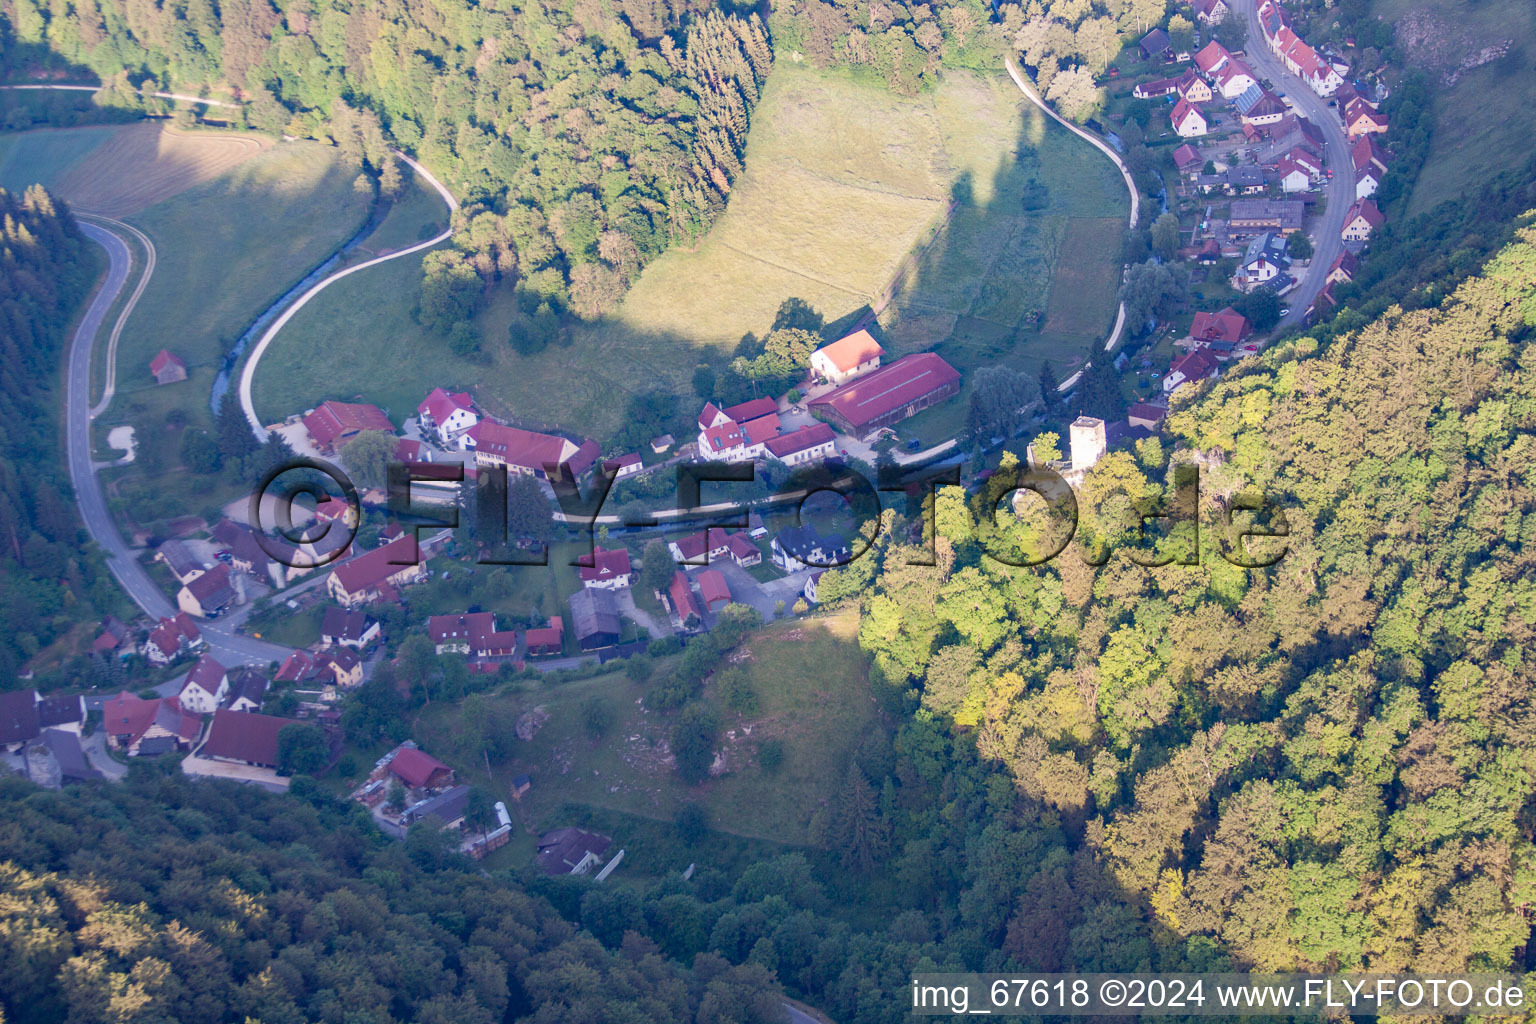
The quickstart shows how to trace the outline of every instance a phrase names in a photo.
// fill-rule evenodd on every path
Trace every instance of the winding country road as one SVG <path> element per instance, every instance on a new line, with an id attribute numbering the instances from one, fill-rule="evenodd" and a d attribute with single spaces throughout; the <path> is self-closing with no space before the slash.
<path id="1" fill-rule="evenodd" d="M 1345 217 L 1354 200 L 1354 173 L 1349 144 L 1337 113 L 1300 78 L 1290 72 L 1268 47 L 1258 16 L 1258 0 L 1235 0 L 1236 12 L 1246 19 L 1248 46 L 1244 57 L 1260 74 L 1285 91 L 1287 97 L 1324 135 L 1324 164 L 1333 174 L 1325 186 L 1326 208 L 1315 229 L 1314 254 L 1306 274 L 1294 289 L 1282 300 L 1290 306 L 1290 313 L 1282 319 L 1276 330 L 1302 323 L 1307 309 L 1323 289 L 1329 269 L 1343 250 L 1342 232 Z"/>
<path id="2" fill-rule="evenodd" d="M 94 222 L 100 222 L 108 231 L 121 237 L 123 233 L 131 234 L 140 245 L 145 255 L 145 263 L 132 294 L 124 305 L 109 335 L 108 348 L 105 359 L 103 393 L 97 404 L 90 409 L 89 416 L 93 420 L 106 410 L 115 394 L 116 363 L 118 343 L 125 324 L 140 298 L 155 269 L 157 256 L 153 242 L 140 230 L 122 221 L 97 214 L 77 211 L 77 217 Z"/>
<path id="3" fill-rule="evenodd" d="M 401 250 L 377 257 L 341 270 L 319 281 L 287 307 L 264 332 L 246 360 L 239 380 L 239 394 L 242 408 L 256 437 L 264 442 L 269 432 L 261 423 L 254 408 L 252 386 L 256 369 L 264 352 L 293 316 L 318 294 L 335 282 L 352 274 L 379 264 L 414 254 L 435 246 L 453 234 L 452 215 L 460 206 L 448 189 L 420 163 L 398 150 L 393 150 L 394 155 L 408 165 L 436 190 L 447 206 L 450 220 L 444 231 L 432 238 Z"/>
<path id="4" fill-rule="evenodd" d="M 79 224 L 84 235 L 105 249 L 109 258 L 108 272 L 78 324 L 70 346 L 66 374 L 66 442 L 68 466 L 81 516 L 88 531 L 106 555 L 107 565 L 132 600 L 149 616 L 159 618 L 175 615 L 176 609 L 146 573 L 120 534 L 108 508 L 91 457 L 91 413 L 89 400 L 93 346 L 109 311 L 123 289 L 134 264 L 128 242 L 107 227 L 82 217 Z M 205 621 L 200 625 L 209 651 L 227 666 L 243 663 L 262 664 L 285 659 L 292 649 L 237 634 L 227 622 Z"/>

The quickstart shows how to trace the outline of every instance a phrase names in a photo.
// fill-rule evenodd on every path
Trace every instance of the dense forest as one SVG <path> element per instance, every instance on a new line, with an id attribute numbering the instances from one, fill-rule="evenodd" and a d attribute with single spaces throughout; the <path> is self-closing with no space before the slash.
<path id="1" fill-rule="evenodd" d="M 22 663 L 82 618 L 115 604 L 115 584 L 99 561 L 83 550 L 84 534 L 72 500 L 66 465 L 62 459 L 61 368 L 67 343 L 66 330 L 93 280 L 97 266 L 92 249 L 62 203 L 39 186 L 31 186 L 21 198 L 0 190 L 0 491 L 7 499 L 0 503 L 0 677 L 14 678 Z"/>
<path id="2" fill-rule="evenodd" d="M 562 919 L 547 902 L 504 880 L 492 880 L 437 844 L 433 831 L 415 830 L 405 844 L 384 839 L 360 805 L 343 806 L 301 784 L 312 800 L 193 780 L 140 765 L 123 785 L 46 793 L 15 779 L 0 781 L 6 816 L 0 828 L 0 1019 L 15 1022 L 259 1021 L 274 1024 L 412 1021 L 422 1024 L 469 1024 L 622 1021 L 628 1024 L 767 1024 L 783 1020 L 781 998 L 767 970 L 756 964 L 733 966 L 714 953 L 698 957 L 684 970 L 638 933 L 620 937 L 609 950 Z"/>
<path id="3" fill-rule="evenodd" d="M 863 606 L 861 637 L 879 674 L 910 703 L 912 718 L 965 725 L 980 754 L 1005 770 L 1018 802 L 1056 816 L 1071 838 L 1061 855 L 1018 873 L 1005 914 L 988 931 L 1028 967 L 1205 963 L 1218 956 L 1255 969 L 1521 969 L 1532 876 L 1533 633 L 1536 629 L 1536 347 L 1536 214 L 1525 215 L 1511 244 L 1435 309 L 1394 309 L 1321 347 L 1310 338 L 1274 348 L 1248 369 L 1226 375 L 1170 416 L 1174 447 L 1154 439 L 1100 461 L 1080 491 L 1080 535 L 1060 557 L 1034 568 L 1012 568 L 987 556 L 1037 552 L 1059 526 L 1028 504 L 1018 522 L 989 527 L 999 488 L 939 495 L 939 570 L 909 565 L 902 533 L 883 535 L 870 559 L 824 576 L 821 589 Z M 1138 542 L 1137 502 L 1162 499 L 1174 465 L 1201 464 L 1202 566 L 1141 567 L 1127 555 Z M 1219 555 L 1232 541 L 1226 517 L 1258 496 L 1281 507 L 1289 530 L 1283 560 L 1266 570 L 1237 570 Z M 1125 945 L 1146 928 L 1139 954 L 1105 959 L 1106 944 L 1077 945 L 1084 928 Z M 1093 903 L 1109 884 L 1133 918 L 1113 925 Z M 934 814 L 933 803 L 906 800 L 898 785 L 895 819 Z M 898 844 L 886 853 L 888 871 L 907 856 Z"/>
<path id="4" fill-rule="evenodd" d="M 478 301 L 481 286 L 498 279 L 517 282 L 534 330 L 551 312 L 595 316 L 613 307 L 645 262 L 675 242 L 693 239 L 709 227 L 739 174 L 752 109 L 773 60 L 765 29 L 756 16 L 726 15 L 708 5 L 631 0 L 625 3 L 423 4 L 243 0 L 160 5 L 110 0 L 64 5 L 5 0 L 8 63 L 19 64 L 42 47 L 75 66 L 89 68 L 124 102 L 137 102 L 135 90 L 169 85 L 191 93 L 228 86 L 248 101 L 239 116 L 260 130 L 335 140 L 389 192 L 399 188 L 400 173 L 386 146 L 391 141 L 419 155 L 465 202 L 454 249 L 427 261 L 422 322 L 447 328 Z"/>

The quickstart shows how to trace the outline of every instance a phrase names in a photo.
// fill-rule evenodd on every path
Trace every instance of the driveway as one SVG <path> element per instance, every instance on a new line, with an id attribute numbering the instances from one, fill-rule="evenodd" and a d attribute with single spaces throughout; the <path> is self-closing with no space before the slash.
<path id="1" fill-rule="evenodd" d="M 815 570 L 807 568 L 788 576 L 766 582 L 759 582 L 747 571 L 729 558 L 714 560 L 710 566 L 723 574 L 731 591 L 733 601 L 753 607 L 761 614 L 765 622 L 774 620 L 776 603 L 782 599 L 787 609 L 793 606 L 804 587 L 806 581 Z"/>
<path id="2" fill-rule="evenodd" d="M 99 729 L 82 740 L 81 744 L 89 763 L 108 779 L 114 781 L 122 779 L 128 772 L 127 766 L 113 759 L 105 750 L 105 732 Z"/>
<path id="3" fill-rule="evenodd" d="M 1326 209 L 1315 225 L 1314 255 L 1305 275 L 1285 299 L 1291 311 L 1281 322 L 1278 329 L 1302 324 L 1308 307 L 1323 289 L 1327 272 L 1343 250 L 1342 231 L 1345 216 L 1354 201 L 1354 176 L 1349 144 L 1336 109 L 1332 108 L 1297 76 L 1290 73 L 1283 63 L 1268 47 L 1258 16 L 1258 0 L 1234 0 L 1237 13 L 1247 20 L 1248 44 L 1244 59 L 1279 89 L 1283 89 L 1298 111 L 1321 130 L 1324 141 L 1324 166 L 1334 174 L 1325 184 Z"/>

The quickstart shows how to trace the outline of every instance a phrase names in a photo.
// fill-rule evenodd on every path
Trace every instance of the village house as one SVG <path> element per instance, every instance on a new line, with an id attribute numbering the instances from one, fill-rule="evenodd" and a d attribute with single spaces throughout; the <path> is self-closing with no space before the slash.
<path id="1" fill-rule="evenodd" d="M 38 697 L 37 710 L 39 728 L 43 730 L 56 729 L 78 734 L 83 729 L 87 716 L 83 697 L 79 695 L 57 695 L 48 697 Z"/>
<path id="2" fill-rule="evenodd" d="M 178 695 L 178 700 L 182 708 L 191 713 L 208 714 L 216 710 L 223 701 L 228 691 L 228 677 L 225 667 L 210 655 L 204 655 L 196 663 L 188 674 Z"/>
<path id="3" fill-rule="evenodd" d="M 219 555 L 232 569 L 252 575 L 258 580 L 279 584 L 284 583 L 293 576 L 308 572 L 309 568 L 279 567 L 287 572 L 278 572 L 274 581 L 272 570 L 275 565 L 247 526 L 223 518 L 212 528 L 213 541 L 220 546 Z"/>
<path id="4" fill-rule="evenodd" d="M 1140 40 L 1138 48 L 1142 59 L 1162 58 L 1166 62 L 1171 62 L 1174 57 L 1169 36 L 1167 32 L 1160 28 L 1154 28 Z"/>
<path id="5" fill-rule="evenodd" d="M 702 615 L 692 593 L 687 575 L 680 570 L 675 572 L 665 593 L 658 595 L 668 610 L 676 620 L 680 628 L 691 629 L 702 623 Z"/>
<path id="6" fill-rule="evenodd" d="M 1208 131 L 1207 119 L 1198 108 L 1182 98 L 1173 108 L 1170 117 L 1172 128 L 1180 136 L 1186 138 L 1204 136 Z"/>
<path id="7" fill-rule="evenodd" d="M 1229 348 L 1246 340 L 1251 333 L 1251 326 L 1246 318 L 1228 306 L 1217 312 L 1199 312 L 1195 314 L 1189 337 L 1195 347 L 1202 345 L 1224 345 Z"/>
<path id="8" fill-rule="evenodd" d="M 1231 10 L 1225 0 L 1194 0 L 1192 7 L 1198 21 L 1211 25 L 1220 24 Z"/>
<path id="9" fill-rule="evenodd" d="M 1264 169 L 1251 165 L 1243 165 L 1229 168 L 1224 176 L 1226 191 L 1234 195 L 1254 195 L 1261 194 L 1267 189 L 1268 181 Z"/>
<path id="10" fill-rule="evenodd" d="M 1385 173 L 1389 166 L 1390 158 L 1373 134 L 1365 134 L 1356 139 L 1351 148 L 1351 160 L 1353 168 L 1357 173 L 1373 167 L 1380 172 Z"/>
<path id="11" fill-rule="evenodd" d="M 531 628 L 525 631 L 524 640 L 525 651 L 528 657 L 547 656 L 556 656 L 562 653 L 564 638 L 564 625 L 561 616 L 553 616 L 548 619 L 545 627 Z"/>
<path id="12" fill-rule="evenodd" d="M 1276 171 L 1282 191 L 1288 194 L 1306 191 L 1313 187 L 1314 179 L 1305 165 L 1289 157 L 1283 157 L 1276 166 Z"/>
<path id="13" fill-rule="evenodd" d="M 1166 406 L 1147 403 L 1134 403 L 1127 409 L 1127 421 L 1130 426 L 1153 430 L 1157 430 L 1166 417 L 1168 411 Z"/>
<path id="14" fill-rule="evenodd" d="M 1367 243 L 1373 231 L 1384 223 L 1384 218 L 1374 201 L 1369 198 L 1355 202 L 1346 213 L 1341 235 L 1345 242 Z"/>
<path id="15" fill-rule="evenodd" d="M 582 563 L 579 570 L 579 576 L 584 587 L 611 590 L 630 587 L 632 578 L 629 550 L 623 548 L 609 549 L 595 547 L 590 555 L 583 555 L 577 560 Z"/>
<path id="16" fill-rule="evenodd" d="M 515 654 L 517 646 L 517 631 L 498 631 L 493 612 L 479 612 L 454 615 L 442 615 L 429 617 L 428 632 L 438 654 L 450 653 L 471 654 L 477 657 L 503 657 Z"/>
<path id="17" fill-rule="evenodd" d="M 1318 95 L 1325 98 L 1333 95 L 1344 82 L 1342 76 L 1309 45 L 1302 40 L 1290 27 L 1288 18 L 1276 0 L 1263 0 L 1260 7 L 1260 22 L 1270 48 L 1284 63 L 1291 72 L 1299 77 Z"/>
<path id="18" fill-rule="evenodd" d="M 182 359 L 165 349 L 161 349 L 148 366 L 158 386 L 187 379 L 188 374 L 186 366 Z"/>
<path id="19" fill-rule="evenodd" d="M 41 728 L 37 711 L 39 696 L 34 689 L 23 689 L 0 693 L 0 749 L 12 752 L 21 750 L 26 744 L 39 736 Z"/>
<path id="20" fill-rule="evenodd" d="M 888 427 L 954 396 L 960 389 L 961 375 L 937 354 L 929 352 L 906 356 L 811 402 L 810 411 L 852 436 L 862 437 L 878 429 Z"/>
<path id="21" fill-rule="evenodd" d="M 359 610 L 336 607 L 327 607 L 321 625 L 321 639 L 324 646 L 362 649 L 380 636 L 380 624 Z"/>
<path id="22" fill-rule="evenodd" d="M 579 476 L 596 458 L 588 460 L 585 466 L 580 465 L 579 446 L 567 438 L 525 430 L 482 419 L 462 435 L 459 442 L 463 449 L 474 453 L 476 465 L 489 467 L 504 466 L 510 471 L 531 475 L 539 479 L 561 476 L 567 466 L 572 476 Z"/>
<path id="23" fill-rule="evenodd" d="M 818 594 L 818 585 L 826 570 L 817 570 L 809 575 L 801 591 L 802 595 L 808 603 L 814 605 L 819 603 Z"/>
<path id="24" fill-rule="evenodd" d="M 1194 69 L 1189 69 L 1176 80 L 1176 90 L 1182 99 L 1191 104 L 1196 105 L 1209 102 L 1214 98 L 1210 87 L 1203 78 L 1198 75 Z"/>
<path id="25" fill-rule="evenodd" d="M 150 756 L 175 750 L 188 750 L 201 733 L 201 718 L 184 710 L 175 696 L 146 701 L 125 691 L 103 704 L 102 728 L 110 745 L 130 756 Z"/>
<path id="26" fill-rule="evenodd" d="M 643 461 L 640 453 L 630 453 L 611 460 L 607 460 L 604 465 L 607 470 L 613 473 L 615 481 L 637 474 L 643 469 Z"/>
<path id="27" fill-rule="evenodd" d="M 1249 244 L 1235 273 L 1234 285 L 1241 290 L 1247 291 L 1271 281 L 1285 273 L 1289 266 L 1286 241 L 1273 233 L 1266 232 L 1254 238 Z"/>
<path id="28" fill-rule="evenodd" d="M 444 830 L 462 828 L 468 806 L 470 791 L 469 785 L 458 785 L 435 794 L 406 808 L 401 814 L 400 824 L 407 827 L 419 823 L 431 823 Z"/>
<path id="29" fill-rule="evenodd" d="M 1163 97 L 1176 93 L 1179 77 L 1171 77 L 1140 83 L 1133 88 L 1133 97 L 1139 99 L 1150 99 Z"/>
<path id="30" fill-rule="evenodd" d="M 362 660 L 356 652 L 347 648 L 341 648 L 316 656 L 317 669 L 328 670 L 334 679 L 334 684 L 343 690 L 349 690 L 361 685 L 364 677 Z"/>
<path id="31" fill-rule="evenodd" d="M 1356 185 L 1355 196 L 1358 201 L 1372 197 L 1379 189 L 1382 178 L 1382 172 L 1372 163 L 1356 174 Z"/>
<path id="32" fill-rule="evenodd" d="M 168 539 L 162 543 L 156 551 L 154 560 L 165 565 L 178 584 L 184 585 L 202 575 L 208 568 L 206 563 L 194 555 L 185 543 L 177 539 Z"/>
<path id="33" fill-rule="evenodd" d="M 729 538 L 724 529 L 711 527 L 706 530 L 683 536 L 667 542 L 674 561 L 686 565 L 703 565 L 714 558 L 723 557 L 729 553 Z"/>
<path id="34" fill-rule="evenodd" d="M 177 596 L 178 607 L 185 613 L 204 618 L 215 618 L 238 600 L 232 581 L 229 568 L 222 563 L 193 579 L 179 590 Z"/>
<path id="35" fill-rule="evenodd" d="M 151 664 L 162 667 L 169 664 L 182 654 L 202 645 L 203 641 L 198 627 L 187 613 L 179 612 L 175 617 L 162 619 L 150 633 L 143 647 L 143 653 Z"/>
<path id="36" fill-rule="evenodd" d="M 1236 100 L 1251 90 L 1260 86 L 1259 80 L 1250 67 L 1239 59 L 1228 57 L 1213 73 L 1213 79 L 1221 96 L 1230 101 Z"/>
<path id="37" fill-rule="evenodd" d="M 103 619 L 101 631 L 93 641 L 91 647 L 92 653 L 106 655 L 116 651 L 121 658 L 131 655 L 132 646 L 130 642 L 131 632 L 128 627 L 114 616 L 108 615 Z"/>
<path id="38" fill-rule="evenodd" d="M 1201 348 L 1190 352 L 1175 360 L 1162 381 L 1164 394 L 1170 396 L 1183 385 L 1190 382 L 1198 382 L 1216 376 L 1219 371 L 1217 359 L 1206 349 Z"/>
<path id="39" fill-rule="evenodd" d="M 727 537 L 727 551 L 731 558 L 740 566 L 744 568 L 759 564 L 762 558 L 761 550 L 746 536 L 739 534 L 732 534 Z"/>
<path id="40" fill-rule="evenodd" d="M 824 568 L 844 564 L 850 560 L 850 550 L 845 539 L 835 534 L 822 536 L 810 523 L 798 526 L 787 527 L 774 536 L 770 549 L 772 563 L 787 572 L 797 571 L 807 566 Z"/>
<path id="41" fill-rule="evenodd" d="M 1387 117 L 1362 98 L 1357 97 L 1349 101 L 1342 112 L 1343 123 L 1349 138 L 1352 142 L 1365 135 L 1387 132 L 1389 126 Z"/>
<path id="42" fill-rule="evenodd" d="M 1325 279 L 1326 283 L 1330 285 L 1352 281 L 1357 267 L 1357 257 L 1346 250 L 1339 255 L 1332 264 Z"/>
<path id="43" fill-rule="evenodd" d="M 698 428 L 698 454 L 701 459 L 734 463 L 754 460 L 764 456 L 766 442 L 779 434 L 781 426 L 776 402 L 768 398 L 758 398 L 723 409 L 708 401 L 697 418 Z"/>
<path id="44" fill-rule="evenodd" d="M 715 569 L 705 569 L 697 575 L 697 582 L 700 596 L 707 611 L 715 614 L 731 602 L 732 596 L 724 575 Z"/>
<path id="45" fill-rule="evenodd" d="M 613 592 L 603 589 L 582 588 L 571 595 L 568 602 L 572 630 L 580 650 L 585 652 L 613 646 L 620 642 L 623 632 L 623 624 Z"/>
<path id="46" fill-rule="evenodd" d="M 1287 153 L 1299 148 L 1311 154 L 1314 159 L 1319 159 L 1323 148 L 1323 138 L 1321 130 L 1306 119 L 1293 114 L 1288 114 L 1275 124 L 1253 129 L 1264 134 L 1268 142 L 1257 152 L 1257 162 L 1266 165 L 1272 164 Z"/>
<path id="47" fill-rule="evenodd" d="M 214 713 L 207 739 L 181 766 L 186 774 L 218 778 L 231 776 L 231 771 L 220 766 L 241 766 L 244 770 L 237 773 L 235 777 L 277 786 L 286 786 L 286 780 L 275 773 L 279 760 L 279 735 L 284 727 L 295 724 L 295 720 L 251 712 L 238 712 L 221 709 Z"/>
<path id="48" fill-rule="evenodd" d="M 440 387 L 435 387 L 416 409 L 423 433 L 431 432 L 443 448 L 455 447 L 460 437 L 478 422 L 480 416 L 475 412 L 472 396 L 465 392 L 449 393 Z"/>
<path id="49" fill-rule="evenodd" d="M 1275 200 L 1245 199 L 1232 202 L 1229 210 L 1228 231 L 1234 237 L 1247 239 L 1267 232 L 1272 232 L 1286 236 L 1302 227 L 1305 213 L 1305 202 L 1294 200 Z"/>
<path id="50" fill-rule="evenodd" d="M 330 671 L 317 666 L 315 656 L 304 650 L 297 650 L 288 656 L 274 676 L 274 682 L 300 684 L 315 684 L 325 681 L 323 677 L 330 676 Z"/>
<path id="51" fill-rule="evenodd" d="M 423 580 L 426 572 L 413 537 L 403 536 L 396 540 L 338 565 L 327 580 L 328 591 L 333 598 L 346 608 L 353 608 L 377 600 L 394 598 L 398 587 Z"/>
<path id="52" fill-rule="evenodd" d="M 1257 127 L 1279 124 L 1286 116 L 1288 109 L 1283 100 L 1271 92 L 1258 85 L 1253 85 L 1233 101 L 1244 124 Z"/>
<path id="53" fill-rule="evenodd" d="M 1203 75 L 1214 76 L 1233 59 L 1229 51 L 1217 40 L 1212 40 L 1195 53 L 1193 60 L 1196 66 Z"/>
<path id="54" fill-rule="evenodd" d="M 238 712 L 249 712 L 258 711 L 262 705 L 268 688 L 268 682 L 264 673 L 256 669 L 242 666 L 231 675 L 228 691 L 221 705 L 226 710 Z"/>
<path id="55" fill-rule="evenodd" d="M 371 404 L 347 403 L 327 400 L 303 417 L 303 424 L 315 448 L 324 453 L 333 453 L 362 431 L 381 431 L 393 434 L 396 428 L 383 411 Z"/>
<path id="56" fill-rule="evenodd" d="M 824 459 L 836 454 L 835 433 L 826 423 L 815 423 L 768 439 L 763 445 L 766 455 L 788 466 L 795 466 Z"/>
<path id="57" fill-rule="evenodd" d="M 872 335 L 865 329 L 860 329 L 813 352 L 810 363 L 813 376 L 834 385 L 841 385 L 854 378 L 878 368 L 884 350 Z"/>
<path id="58" fill-rule="evenodd" d="M 1184 143 L 1173 151 L 1172 158 L 1176 167 L 1180 174 L 1189 177 L 1198 173 L 1203 166 L 1204 162 L 1197 149 L 1192 144 Z"/>

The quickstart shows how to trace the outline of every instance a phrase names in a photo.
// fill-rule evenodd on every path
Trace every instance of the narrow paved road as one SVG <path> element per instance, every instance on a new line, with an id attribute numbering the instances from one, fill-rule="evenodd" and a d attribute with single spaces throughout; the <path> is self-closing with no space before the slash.
<path id="1" fill-rule="evenodd" d="M 441 197 L 448 209 L 448 224 L 444 231 L 434 237 L 406 248 L 342 269 L 318 282 L 290 304 L 262 335 L 247 358 L 239 380 L 239 395 L 243 410 L 257 440 L 265 441 L 268 435 L 255 410 L 252 395 L 252 387 L 256 369 L 265 351 L 293 316 L 313 298 L 336 281 L 367 268 L 429 249 L 446 240 L 453 234 L 453 215 L 459 208 L 458 202 L 447 188 L 420 163 L 398 150 L 393 150 L 394 155 L 421 176 Z"/>
<path id="2" fill-rule="evenodd" d="M 111 232 L 121 238 L 123 234 L 131 234 L 139 244 L 144 254 L 145 262 L 132 293 L 124 305 L 110 333 L 104 367 L 104 379 L 102 397 L 90 410 L 89 417 L 93 420 L 106 410 L 115 394 L 116 361 L 118 343 L 125 325 L 154 272 L 157 259 L 156 249 L 147 235 L 125 222 L 97 214 L 76 211 L 77 217 L 99 222 Z"/>
<path id="3" fill-rule="evenodd" d="M 1285 94 L 1304 116 L 1321 130 L 1324 140 L 1323 162 L 1333 175 L 1325 184 L 1326 209 L 1315 229 L 1314 254 L 1306 275 L 1282 301 L 1290 306 L 1290 313 L 1283 318 L 1277 330 L 1303 323 L 1307 309 L 1322 290 L 1331 265 L 1343 250 L 1342 231 L 1345 216 L 1354 200 L 1354 176 L 1349 144 L 1337 113 L 1299 77 L 1291 73 L 1269 48 L 1258 17 L 1258 0 L 1235 0 L 1236 10 L 1247 21 L 1247 48 L 1244 59 Z"/>
<path id="4" fill-rule="evenodd" d="M 69 350 L 66 387 L 66 443 L 69 470 L 84 525 L 105 554 L 109 568 L 135 603 L 150 617 L 161 618 L 175 614 L 176 609 L 149 577 L 123 539 L 107 507 L 91 458 L 89 394 L 93 345 L 108 312 L 125 285 L 132 263 L 129 247 L 121 237 L 101 225 L 80 220 L 81 232 L 108 251 L 109 265 L 106 276 L 79 323 Z M 209 652 L 227 666 L 243 663 L 261 664 L 284 659 L 292 652 L 289 648 L 239 635 L 215 620 L 200 624 Z"/>

